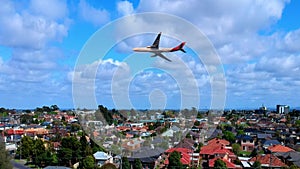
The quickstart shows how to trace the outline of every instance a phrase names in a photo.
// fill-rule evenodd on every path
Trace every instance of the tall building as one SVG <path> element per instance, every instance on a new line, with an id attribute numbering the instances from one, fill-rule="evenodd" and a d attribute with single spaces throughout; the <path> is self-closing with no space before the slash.
<path id="1" fill-rule="evenodd" d="M 290 109 L 288 105 L 277 105 L 276 107 L 277 109 L 277 113 L 282 114 L 288 114 L 289 113 L 289 109 Z"/>

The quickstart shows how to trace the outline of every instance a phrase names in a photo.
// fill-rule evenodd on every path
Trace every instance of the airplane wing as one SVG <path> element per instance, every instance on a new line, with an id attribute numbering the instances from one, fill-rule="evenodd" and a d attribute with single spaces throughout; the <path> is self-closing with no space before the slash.
<path id="1" fill-rule="evenodd" d="M 166 57 L 162 54 L 161 53 L 157 53 L 156 55 L 170 62 L 173 62 L 171 60 Z"/>
<path id="2" fill-rule="evenodd" d="M 151 47 L 150 45 L 150 48 L 154 48 L 158 49 L 159 47 L 159 43 L 161 35 L 161 31 L 157 36 L 155 40 L 152 45 Z"/>

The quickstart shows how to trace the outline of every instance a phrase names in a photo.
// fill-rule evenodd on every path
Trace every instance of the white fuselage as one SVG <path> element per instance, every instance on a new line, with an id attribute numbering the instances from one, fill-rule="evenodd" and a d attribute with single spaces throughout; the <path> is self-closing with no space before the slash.
<path id="1" fill-rule="evenodd" d="M 133 51 L 138 52 L 147 52 L 158 53 L 169 52 L 173 49 L 171 48 L 161 48 L 159 49 L 155 48 L 143 47 L 139 47 L 137 48 L 133 48 Z"/>

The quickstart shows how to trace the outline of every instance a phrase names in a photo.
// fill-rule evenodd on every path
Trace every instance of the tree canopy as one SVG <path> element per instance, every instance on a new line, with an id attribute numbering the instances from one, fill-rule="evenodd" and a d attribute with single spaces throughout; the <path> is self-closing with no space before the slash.
<path id="1" fill-rule="evenodd" d="M 5 148 L 5 144 L 1 137 L 0 138 L 0 168 L 3 169 L 12 169 L 13 167 L 10 162 L 10 159 L 9 154 L 6 150 Z"/>
<path id="2" fill-rule="evenodd" d="M 261 163 L 259 161 L 255 161 L 252 166 L 252 168 L 257 169 L 261 169 Z"/>
<path id="3" fill-rule="evenodd" d="M 214 164 L 214 168 L 221 169 L 227 169 L 226 163 L 220 159 L 217 159 Z"/>
<path id="4" fill-rule="evenodd" d="M 135 158 L 134 163 L 133 169 L 143 169 L 142 163 L 141 163 L 140 159 L 136 159 Z"/>
<path id="5" fill-rule="evenodd" d="M 122 157 L 122 169 L 131 169 L 130 163 L 129 162 L 127 158 L 128 157 Z"/>
<path id="6" fill-rule="evenodd" d="M 235 136 L 232 132 L 226 131 L 224 131 L 223 134 L 223 138 L 227 140 L 231 143 L 234 143 L 235 141 Z"/>
<path id="7" fill-rule="evenodd" d="M 176 151 L 175 151 L 171 153 L 170 154 L 168 160 L 169 162 L 168 169 L 179 169 L 183 168 L 183 165 L 180 160 L 181 158 L 181 153 Z"/>
<path id="8" fill-rule="evenodd" d="M 84 157 L 83 164 L 83 168 L 86 169 L 94 169 L 95 167 L 95 161 L 93 156 L 90 155 L 88 156 L 85 158 Z"/>

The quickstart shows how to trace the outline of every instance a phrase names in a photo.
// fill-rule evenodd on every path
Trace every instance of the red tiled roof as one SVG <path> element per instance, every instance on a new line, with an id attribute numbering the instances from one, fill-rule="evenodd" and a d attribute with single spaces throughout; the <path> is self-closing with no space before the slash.
<path id="1" fill-rule="evenodd" d="M 183 148 L 172 148 L 168 149 L 164 152 L 170 153 L 176 151 L 183 153 L 190 153 L 193 151 L 191 149 Z"/>
<path id="2" fill-rule="evenodd" d="M 22 129 L 10 129 L 6 130 L 6 133 L 9 135 L 23 135 L 24 134 L 24 130 Z"/>
<path id="3" fill-rule="evenodd" d="M 190 155 L 186 153 L 181 153 L 181 160 L 180 158 L 181 163 L 185 165 L 189 165 L 191 160 L 190 159 Z"/>
<path id="4" fill-rule="evenodd" d="M 210 144 L 212 145 L 207 145 L 202 147 L 200 153 L 201 154 L 207 154 L 212 155 L 216 153 L 214 152 L 218 150 L 221 149 L 222 145 L 218 144 Z"/>
<path id="5" fill-rule="evenodd" d="M 258 161 L 262 164 L 266 165 L 270 165 L 270 163 L 272 167 L 286 167 L 287 165 L 282 162 L 279 158 L 272 154 L 264 154 L 262 155 L 257 155 L 257 156 L 250 159 L 249 161 L 252 162 Z"/>
<path id="6" fill-rule="evenodd" d="M 216 153 L 214 154 L 223 154 L 234 155 L 234 153 L 230 150 L 223 147 L 222 147 L 214 152 Z"/>
<path id="7" fill-rule="evenodd" d="M 231 143 L 229 141 L 222 139 L 215 138 L 213 139 L 208 141 L 208 144 L 219 143 L 220 143 L 225 146 L 229 145 Z"/>
<path id="8" fill-rule="evenodd" d="M 219 159 L 226 163 L 227 168 L 236 168 L 235 164 L 231 162 L 226 159 L 222 158 L 224 159 L 220 158 L 217 158 L 216 156 L 216 158 L 209 160 L 209 167 L 214 167 L 214 164 L 217 159 Z"/>
<path id="9" fill-rule="evenodd" d="M 267 148 L 269 150 L 272 152 L 285 152 L 294 151 L 294 150 L 288 147 L 280 145 L 280 144 L 276 145 L 272 145 Z"/>
<path id="10" fill-rule="evenodd" d="M 116 128 L 118 129 L 116 130 L 123 131 L 130 130 L 130 128 L 125 126 L 120 126 Z"/>

